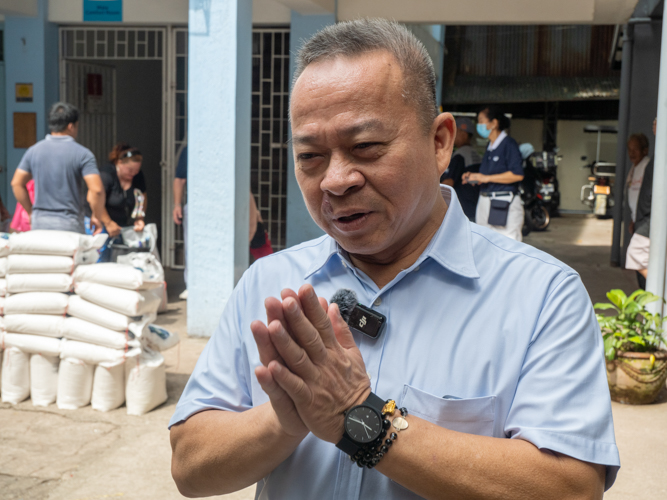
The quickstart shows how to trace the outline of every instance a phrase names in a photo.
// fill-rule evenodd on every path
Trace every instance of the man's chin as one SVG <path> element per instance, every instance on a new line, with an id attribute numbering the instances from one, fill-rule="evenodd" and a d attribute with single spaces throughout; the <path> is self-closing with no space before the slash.
<path id="1" fill-rule="evenodd" d="M 371 257 L 381 253 L 386 249 L 386 245 L 380 243 L 370 235 L 349 236 L 329 233 L 330 236 L 335 239 L 340 246 L 349 254 L 357 256 L 366 256 Z"/>

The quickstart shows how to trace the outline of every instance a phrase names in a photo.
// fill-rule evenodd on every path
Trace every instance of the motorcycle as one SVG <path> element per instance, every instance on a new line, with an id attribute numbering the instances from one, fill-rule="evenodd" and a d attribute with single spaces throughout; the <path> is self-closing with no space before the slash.
<path id="1" fill-rule="evenodd" d="M 556 215 L 560 202 L 560 195 L 558 181 L 556 173 L 558 162 L 561 158 L 556 152 L 530 152 L 532 146 L 528 148 L 521 144 L 522 155 L 524 155 L 524 178 L 520 184 L 519 189 L 523 204 L 525 217 L 522 232 L 525 237 L 531 230 L 538 231 L 545 231 L 549 226 L 551 217 Z"/>
<path id="2" fill-rule="evenodd" d="M 612 216 L 614 201 L 613 190 L 615 182 L 615 176 L 616 164 L 600 160 L 601 133 L 617 133 L 617 128 L 612 126 L 599 126 L 589 125 L 583 128 L 585 133 L 597 133 L 597 140 L 596 159 L 581 168 L 589 170 L 591 174 L 588 178 L 588 184 L 582 186 L 580 195 L 581 201 L 590 207 L 597 218 L 608 218 Z M 581 160 L 586 161 L 587 157 L 582 155 Z"/>

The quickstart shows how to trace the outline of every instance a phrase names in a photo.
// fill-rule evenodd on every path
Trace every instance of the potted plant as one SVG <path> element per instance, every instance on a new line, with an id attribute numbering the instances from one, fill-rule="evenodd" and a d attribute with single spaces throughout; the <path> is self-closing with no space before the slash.
<path id="1" fill-rule="evenodd" d="M 596 314 L 603 335 L 608 381 L 612 401 L 630 404 L 647 404 L 655 401 L 667 378 L 667 352 L 659 347 L 664 342 L 661 315 L 647 310 L 645 305 L 660 300 L 658 296 L 640 289 L 632 293 L 629 297 L 621 290 L 610 290 L 606 295 L 611 303 L 596 303 L 594 309 L 616 311 L 610 315 Z"/>

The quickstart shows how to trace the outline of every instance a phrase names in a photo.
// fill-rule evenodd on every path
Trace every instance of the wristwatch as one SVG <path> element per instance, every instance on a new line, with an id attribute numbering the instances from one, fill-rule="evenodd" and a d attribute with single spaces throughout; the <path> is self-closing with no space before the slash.
<path id="1" fill-rule="evenodd" d="M 342 438 L 335 446 L 350 456 L 355 455 L 359 450 L 370 444 L 375 442 L 386 434 L 386 428 L 383 417 L 383 408 L 386 402 L 372 392 L 362 404 L 353 407 L 345 412 L 344 429 L 344 433 Z"/>

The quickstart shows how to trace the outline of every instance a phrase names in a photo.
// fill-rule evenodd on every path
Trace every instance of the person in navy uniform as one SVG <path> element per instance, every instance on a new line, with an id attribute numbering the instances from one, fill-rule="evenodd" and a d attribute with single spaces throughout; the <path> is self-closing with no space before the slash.
<path id="1" fill-rule="evenodd" d="M 510 121 L 498 106 L 492 105 L 479 112 L 478 116 L 477 133 L 482 137 L 490 141 L 482 160 L 479 173 L 464 173 L 462 183 L 480 184 L 480 195 L 476 211 L 476 223 L 490 228 L 517 241 L 521 241 L 524 213 L 518 190 L 519 183 L 524 178 L 521 154 L 517 142 L 508 135 L 506 131 L 510 126 Z"/>
<path id="2" fill-rule="evenodd" d="M 457 130 L 454 142 L 456 149 L 452 157 L 447 169 L 441 177 L 440 182 L 453 187 L 456 193 L 465 214 L 471 222 L 475 222 L 475 217 L 479 194 L 480 189 L 478 184 L 462 184 L 463 175 L 467 172 L 479 172 L 481 161 L 481 157 L 474 149 L 471 144 L 475 131 L 475 127 L 472 121 L 466 117 L 457 117 L 456 122 Z"/>

